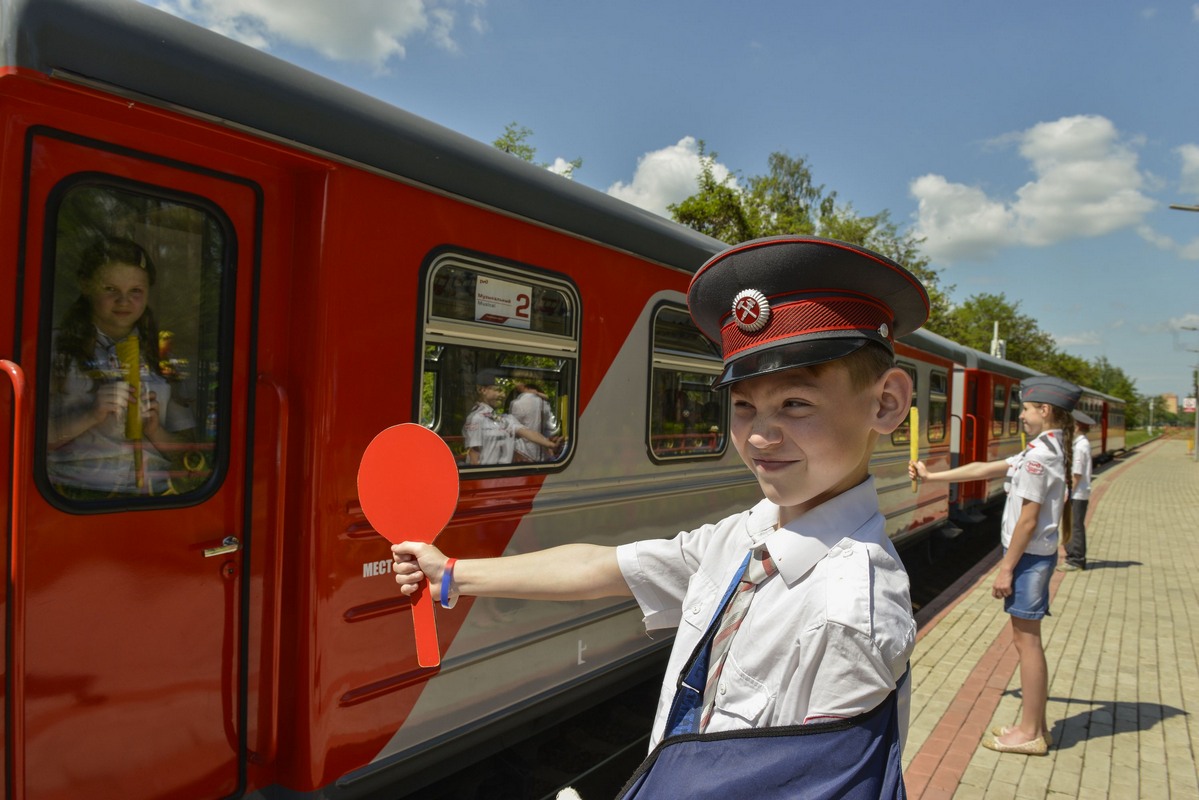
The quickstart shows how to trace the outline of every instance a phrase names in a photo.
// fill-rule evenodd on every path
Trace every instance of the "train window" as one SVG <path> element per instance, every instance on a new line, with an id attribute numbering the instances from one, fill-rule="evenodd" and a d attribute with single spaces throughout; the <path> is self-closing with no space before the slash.
<path id="1" fill-rule="evenodd" d="M 900 445 L 910 443 L 912 434 L 910 428 L 910 414 L 891 435 L 891 441 L 893 445 Z M 899 362 L 896 366 L 909 374 L 912 384 L 911 407 L 918 407 L 918 376 L 915 366 Z"/>
<path id="2" fill-rule="evenodd" d="M 214 470 L 220 415 L 220 298 L 233 244 L 216 212 L 199 204 L 153 196 L 128 187 L 76 181 L 53 192 L 48 215 L 54 228 L 47 249 L 50 346 L 44 375 L 49 406 L 45 419 L 44 474 L 46 484 L 60 501 L 103 509 L 106 501 L 141 498 L 148 502 L 201 492 Z"/>
<path id="3" fill-rule="evenodd" d="M 527 276 L 484 272 L 466 265 L 447 263 L 434 272 L 430 296 L 430 312 L 432 317 L 565 336 L 573 336 L 575 306 L 563 290 L 537 283 Z"/>
<path id="4" fill-rule="evenodd" d="M 564 461 L 569 448 L 573 396 L 577 369 L 577 297 L 568 283 L 511 267 L 480 262 L 460 256 L 443 256 L 429 269 L 423 366 L 420 383 L 419 416 L 422 423 L 439 434 L 456 454 L 461 470 L 551 467 Z"/>
<path id="5" fill-rule="evenodd" d="M 1019 432 L 1019 418 L 1022 408 L 1019 386 L 1018 384 L 1011 387 L 1008 409 L 1008 434 L 1015 437 Z"/>
<path id="6" fill-rule="evenodd" d="M 1008 396 L 1007 388 L 1001 384 L 995 383 L 993 391 L 992 433 L 995 437 L 1004 435 L 1005 421 L 1005 413 Z"/>
<path id="7" fill-rule="evenodd" d="M 656 312 L 653 325 L 652 372 L 649 423 L 649 450 L 656 460 L 669 460 L 719 455 L 726 449 L 729 414 L 727 389 L 713 390 L 710 386 L 721 371 L 722 361 L 717 349 L 694 325 L 686 310 L 672 306 L 662 306 Z"/>
<path id="8" fill-rule="evenodd" d="M 948 376 L 946 372 L 934 370 L 930 373 L 929 388 L 929 402 L 927 426 L 927 436 L 930 443 L 944 441 L 947 435 L 948 407 Z"/>

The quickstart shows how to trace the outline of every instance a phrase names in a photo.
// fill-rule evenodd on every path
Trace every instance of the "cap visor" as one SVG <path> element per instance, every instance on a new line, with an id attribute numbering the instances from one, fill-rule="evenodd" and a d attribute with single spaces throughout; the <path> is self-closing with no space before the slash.
<path id="1" fill-rule="evenodd" d="M 745 379 L 793 368 L 813 365 L 845 357 L 874 340 L 868 338 L 846 339 L 811 340 L 773 347 L 757 352 L 748 352 L 729 363 L 712 387 L 719 388 Z"/>

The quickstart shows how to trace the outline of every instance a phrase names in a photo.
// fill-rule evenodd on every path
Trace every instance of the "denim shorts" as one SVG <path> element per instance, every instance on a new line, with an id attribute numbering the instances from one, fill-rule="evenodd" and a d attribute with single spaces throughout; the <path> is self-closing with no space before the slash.
<path id="1" fill-rule="evenodd" d="M 1004 600 L 1004 611 L 1013 616 L 1031 620 L 1038 620 L 1050 614 L 1049 609 L 1049 585 L 1058 557 L 1056 553 L 1049 555 L 1036 555 L 1025 553 L 1018 562 L 1013 573 L 1013 592 Z"/>

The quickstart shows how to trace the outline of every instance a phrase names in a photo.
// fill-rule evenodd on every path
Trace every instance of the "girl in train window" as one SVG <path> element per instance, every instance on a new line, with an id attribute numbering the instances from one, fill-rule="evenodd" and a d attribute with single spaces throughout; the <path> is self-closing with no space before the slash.
<path id="1" fill-rule="evenodd" d="M 191 322 L 161 328 L 152 303 L 163 272 L 141 241 L 158 243 L 170 261 L 172 232 L 144 224 L 146 218 L 178 221 L 204 213 L 110 188 L 80 187 L 67 192 L 59 209 L 54 279 L 56 328 L 52 334 L 48 392 L 49 410 L 46 425 L 46 474 L 55 492 L 65 499 L 88 501 L 120 497 L 176 494 L 196 487 L 211 473 L 210 460 L 199 440 L 215 436 L 215 401 L 198 407 L 193 365 L 209 374 L 215 363 L 197 357 L 199 318 L 193 298 Z M 183 275 L 173 275 L 174 296 L 202 296 Z M 102 215 L 111 229 L 125 228 L 130 235 L 112 234 L 95 224 Z M 211 424 L 204 431 L 200 408 L 212 410 Z M 142 225 L 127 216 L 132 206 L 141 208 Z M 211 381 L 205 399 L 213 398 Z"/>

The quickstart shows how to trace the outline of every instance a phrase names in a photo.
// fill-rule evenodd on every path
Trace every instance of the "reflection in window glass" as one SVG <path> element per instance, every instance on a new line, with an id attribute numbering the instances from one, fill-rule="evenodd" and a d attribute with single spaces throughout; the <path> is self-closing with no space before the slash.
<path id="1" fill-rule="evenodd" d="M 993 389 L 993 401 L 992 432 L 994 436 L 1002 436 L 1004 432 L 1005 416 L 1007 398 L 1008 394 L 1006 388 L 1000 384 L 996 384 Z"/>
<path id="2" fill-rule="evenodd" d="M 891 441 L 893 445 L 898 445 L 910 443 L 911 437 L 910 413 L 891 435 Z M 911 407 L 918 408 L 918 396 L 917 369 L 912 365 L 900 363 L 895 365 L 909 374 L 912 382 Z"/>
<path id="3" fill-rule="evenodd" d="M 573 382 L 574 360 L 473 347 L 426 345 L 425 368 L 422 384 L 422 423 L 434 430 L 448 443 L 462 468 L 551 463 L 562 459 L 568 442 L 569 392 Z"/>
<path id="4" fill-rule="evenodd" d="M 576 379 L 577 355 L 577 298 L 571 286 L 550 276 L 452 254 L 443 256 L 428 276 L 423 371 L 421 377 L 420 420 L 444 439 L 456 455 L 460 469 L 548 466 L 563 462 L 570 446 L 571 398 Z"/>
<path id="5" fill-rule="evenodd" d="M 1008 434 L 1014 436 L 1019 433 L 1019 417 L 1022 407 L 1020 399 L 1019 386 L 1017 383 L 1011 387 L 1010 399 L 1008 407 Z"/>
<path id="6" fill-rule="evenodd" d="M 944 441 L 947 435 L 948 407 L 947 401 L 948 377 L 946 373 L 934 370 L 930 375 L 930 395 L 927 428 L 928 442 L 939 442 Z"/>
<path id="7" fill-rule="evenodd" d="M 653 331 L 653 367 L 650 406 L 649 444 L 651 453 L 658 459 L 688 458 L 721 454 L 725 449 L 729 415 L 727 390 L 712 390 L 711 385 L 719 374 L 722 363 L 714 345 L 700 333 L 685 310 L 664 306 L 656 313 Z"/>
<path id="8" fill-rule="evenodd" d="M 573 305 L 564 291 L 534 283 L 531 278 L 486 273 L 454 264 L 448 264 L 438 268 L 431 283 L 431 311 L 433 316 L 453 320 L 481 323 L 571 337 L 574 328 Z"/>
<path id="9" fill-rule="evenodd" d="M 83 501 L 125 497 L 179 495 L 200 490 L 212 473 L 218 427 L 219 301 L 223 265 L 229 245 L 215 216 L 205 209 L 109 186 L 79 184 L 61 194 L 50 216 L 56 225 L 51 280 L 53 325 L 48 390 L 49 405 L 45 444 L 47 477 L 54 490 L 65 499 Z"/>

